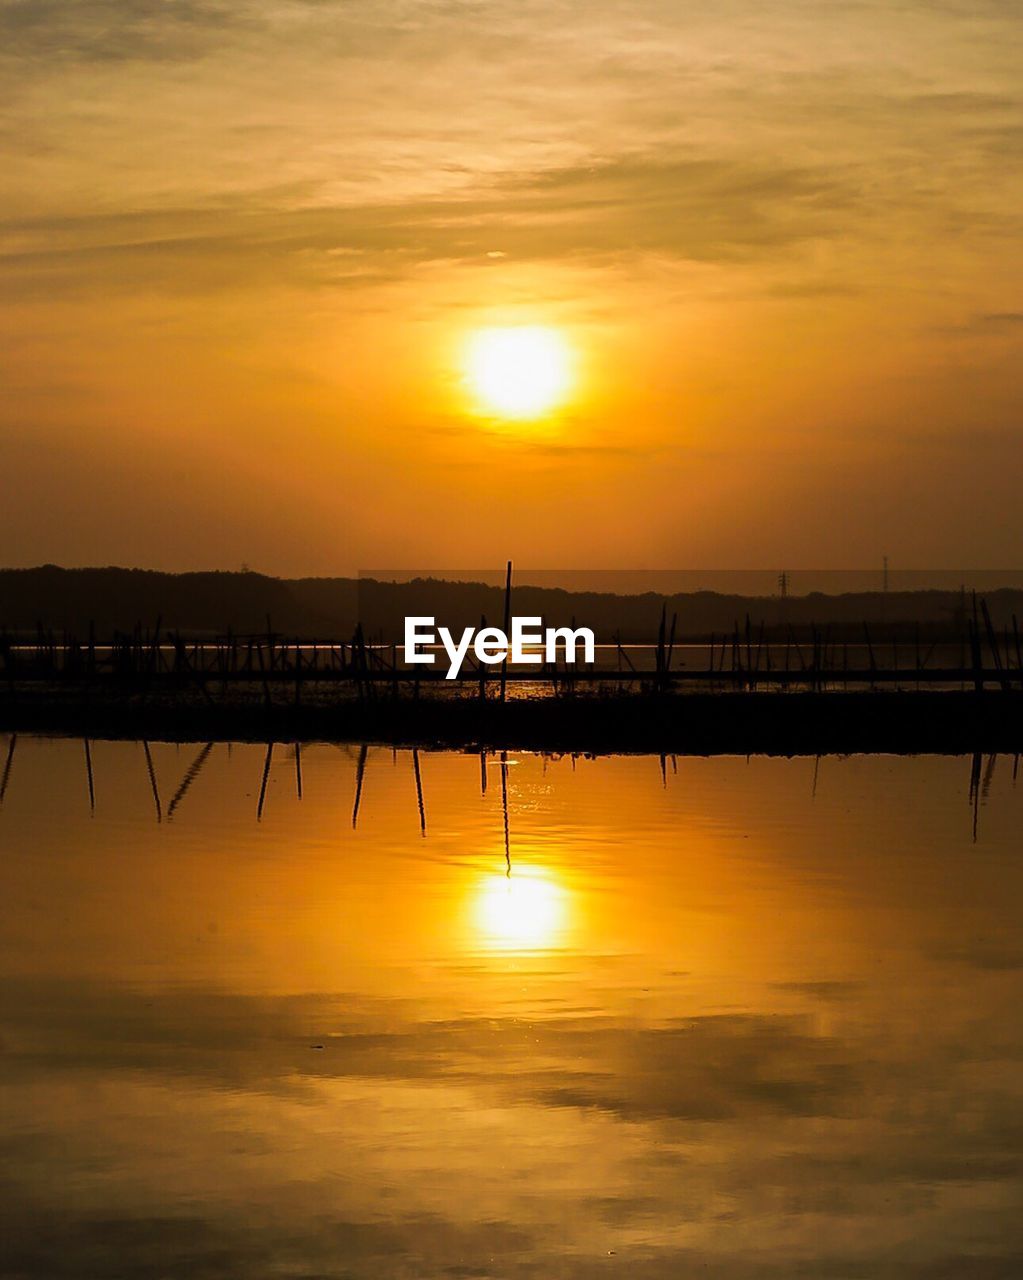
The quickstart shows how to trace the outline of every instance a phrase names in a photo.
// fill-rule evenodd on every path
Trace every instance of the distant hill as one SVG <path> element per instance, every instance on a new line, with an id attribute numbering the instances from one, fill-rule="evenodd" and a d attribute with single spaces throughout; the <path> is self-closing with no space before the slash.
<path id="1" fill-rule="evenodd" d="M 35 630 L 37 624 L 84 637 L 92 624 L 98 637 L 132 630 L 137 623 L 151 630 L 160 619 L 162 627 L 188 633 L 222 633 L 229 627 L 241 632 L 266 632 L 268 614 L 276 630 L 297 634 L 332 633 L 339 625 L 354 626 L 355 607 L 354 583 L 336 579 L 333 592 L 295 591 L 296 584 L 250 572 L 202 572 L 175 574 L 125 568 L 66 569 L 50 565 L 24 570 L 0 570 L 0 624 L 10 630 Z"/>
<path id="2" fill-rule="evenodd" d="M 367 635 L 400 640 L 405 615 L 432 615 L 449 628 L 479 624 L 482 615 L 493 626 L 503 621 L 503 589 L 482 584 L 421 579 L 401 584 L 344 578 L 278 579 L 251 572 L 204 572 L 176 574 L 125 568 L 67 569 L 49 565 L 32 569 L 0 569 L 0 626 L 9 632 L 34 633 L 38 625 L 84 638 L 92 625 L 98 638 L 156 625 L 192 636 L 235 633 L 265 633 L 269 621 L 274 631 L 294 638 L 348 640 L 360 618 Z M 863 639 L 863 623 L 876 630 L 919 633 L 926 641 L 959 639 L 972 608 L 970 600 L 953 591 L 877 592 L 779 597 L 740 596 L 706 591 L 663 597 L 653 593 L 632 596 L 522 586 L 513 589 L 513 612 L 542 617 L 548 625 L 587 625 L 603 640 L 643 641 L 655 639 L 662 607 L 678 617 L 677 638 L 700 638 L 744 628 L 747 615 L 755 633 L 763 623 L 766 635 L 806 634 L 811 624 L 830 629 L 832 639 Z M 1023 619 L 1023 590 L 1007 589 L 988 593 L 986 599 L 995 628 L 1012 632 L 1013 616 Z"/>

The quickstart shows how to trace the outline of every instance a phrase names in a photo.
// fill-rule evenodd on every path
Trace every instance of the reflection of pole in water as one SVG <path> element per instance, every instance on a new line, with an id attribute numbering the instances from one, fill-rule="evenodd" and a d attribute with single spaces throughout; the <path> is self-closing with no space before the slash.
<path id="1" fill-rule="evenodd" d="M 157 823 L 162 822 L 162 811 L 154 765 L 148 741 L 143 740 L 144 753 L 156 811 Z"/>
<path id="2" fill-rule="evenodd" d="M 426 819 L 418 749 L 413 749 L 412 756 L 417 795 L 421 833 L 424 838 L 426 834 Z"/>
<path id="3" fill-rule="evenodd" d="M 267 745 L 266 753 L 257 808 L 257 821 L 261 821 L 271 765 L 274 744 L 271 740 Z"/>
<path id="4" fill-rule="evenodd" d="M 487 788 L 487 760 L 485 751 L 480 751 L 480 758 L 481 784 L 481 796 L 486 796 Z"/>
<path id="5" fill-rule="evenodd" d="M 982 797 L 985 801 L 989 798 L 991 784 L 993 779 L 997 757 L 997 754 L 990 754 L 984 773 L 981 788 Z"/>
<path id="6" fill-rule="evenodd" d="M 301 744 L 296 741 L 294 745 L 295 753 L 296 777 L 296 785 L 297 797 L 300 801 L 303 796 L 302 769 L 301 764 Z"/>
<path id="7" fill-rule="evenodd" d="M 6 793 L 12 768 L 17 739 L 17 733 L 13 733 L 10 739 L 9 743 L 2 776 L 0 776 L 0 804 L 2 804 Z"/>
<path id="8" fill-rule="evenodd" d="M 662 784 L 662 788 L 666 789 L 667 781 L 666 765 L 667 759 L 666 754 L 662 753 L 659 756 L 659 761 Z"/>
<path id="9" fill-rule="evenodd" d="M 95 798 L 94 779 L 90 744 L 88 738 L 83 738 L 87 773 L 90 810 L 94 815 L 95 807 Z"/>
<path id="10" fill-rule="evenodd" d="M 981 756 L 979 752 L 975 752 L 972 757 L 970 787 L 969 797 L 973 812 L 972 835 L 973 842 L 976 843 L 978 830 L 979 806 L 981 779 Z"/>
<path id="11" fill-rule="evenodd" d="M 501 751 L 501 774 L 504 844 L 506 859 L 506 875 L 510 878 L 511 870 L 509 824 L 507 777 L 508 764 L 507 763 L 507 751 Z"/>
<path id="12" fill-rule="evenodd" d="M 821 755 L 817 754 L 815 757 L 811 799 L 815 801 L 817 790 Z"/>
<path id="13" fill-rule="evenodd" d="M 181 782 L 168 807 L 167 815 L 169 822 L 176 809 L 203 768 L 214 746 L 213 742 L 209 742 L 202 747 L 190 766 L 186 770 Z"/>
<path id="14" fill-rule="evenodd" d="M 357 827 L 357 823 L 360 805 L 368 753 L 368 746 L 364 743 L 360 748 L 356 773 L 356 788 L 353 808 L 352 821 L 353 830 Z"/>

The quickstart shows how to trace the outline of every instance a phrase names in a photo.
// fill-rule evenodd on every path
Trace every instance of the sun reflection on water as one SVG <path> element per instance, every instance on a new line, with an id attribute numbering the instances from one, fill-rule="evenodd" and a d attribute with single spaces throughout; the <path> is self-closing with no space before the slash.
<path id="1" fill-rule="evenodd" d="M 544 868 L 516 866 L 510 875 L 496 873 L 485 876 L 480 882 L 474 897 L 472 917 L 485 947 L 501 950 L 535 951 L 556 946 L 565 932 L 568 912 L 568 894 L 564 887 Z"/>

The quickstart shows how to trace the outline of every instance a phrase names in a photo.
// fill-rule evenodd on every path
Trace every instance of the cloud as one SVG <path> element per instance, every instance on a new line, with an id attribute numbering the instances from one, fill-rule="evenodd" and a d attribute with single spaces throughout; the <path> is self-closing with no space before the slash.
<path id="1" fill-rule="evenodd" d="M 775 16 L 736 0 L 714 15 L 695 5 L 598 3 L 583 20 L 574 3 L 366 2 L 227 3 L 223 0 L 11 0 L 0 8 L 0 40 L 12 77 L 10 207 L 54 213 L 3 227 L 5 281 L 18 297 L 140 290 L 201 293 L 274 284 L 355 289 L 409 277 L 422 266 L 504 268 L 520 263 L 631 265 L 646 259 L 767 269 L 802 254 L 809 270 L 768 284 L 774 296 L 851 291 L 861 275 L 857 252 L 863 241 L 944 238 L 970 245 L 1017 230 L 1016 201 L 1006 198 L 1007 157 L 1018 144 L 1020 102 L 992 49 L 985 64 L 970 43 L 960 72 L 952 75 L 941 52 L 962 42 L 965 12 L 952 5 L 928 18 L 914 7 L 796 5 Z M 821 245 L 837 246 L 852 266 L 820 274 L 813 256 Z M 890 47 L 915 69 L 908 77 L 872 55 Z M 859 54 L 839 38 L 851 28 L 868 41 Z M 187 79 L 171 64 L 179 59 L 205 60 Z M 1005 21 L 1002 6 L 981 6 L 986 23 Z M 276 197 L 265 182 L 268 171 L 286 174 Z M 88 111 L 67 110 L 64 101 L 88 101 Z M 934 44 L 920 53 L 921 28 Z"/>
<path id="2" fill-rule="evenodd" d="M 579 261 L 602 264 L 656 255 L 687 261 L 735 263 L 775 256 L 807 241 L 840 233 L 857 201 L 854 185 L 830 171 L 723 160 L 627 158 L 530 174 L 514 173 L 466 189 L 460 196 L 398 203 L 296 204 L 294 194 L 272 189 L 238 194 L 213 206 L 12 220 L 0 225 L 0 268 L 12 289 L 23 295 L 95 289 L 113 293 L 145 287 L 190 292 L 278 284 L 355 288 L 405 276 L 423 266 L 454 264 L 492 269 L 496 252 L 503 261 Z"/>
<path id="3" fill-rule="evenodd" d="M 1003 312 L 981 312 L 973 314 L 961 323 L 935 327 L 937 332 L 950 336 L 995 337 L 1013 338 L 1023 334 L 1023 313 L 1019 312 L 1007 311 Z"/>
<path id="4" fill-rule="evenodd" d="M 932 955 L 937 959 L 984 971 L 999 972 L 1010 972 L 1023 970 L 1023 943 L 1014 938 L 986 936 L 963 937 L 955 944 L 933 949 Z"/>
<path id="5" fill-rule="evenodd" d="M 495 1080 L 515 1098 L 545 1106 L 596 1109 L 626 1117 L 720 1120 L 784 1115 L 826 1115 L 844 1109 L 861 1088 L 841 1044 L 812 1033 L 806 1016 L 710 1015 L 659 1028 L 626 1029 L 611 1023 L 555 1019 L 527 1028 L 515 1019 L 417 1020 L 409 1004 L 394 1000 L 375 1005 L 350 996 L 314 996 L 277 1000 L 188 992 L 165 994 L 156 999 L 118 991 L 71 992 L 58 984 L 33 990 L 30 1000 L 19 1001 L 21 1027 L 14 1040 L 26 1047 L 17 1057 L 29 1072 L 46 1060 L 52 1068 L 169 1071 L 223 1079 L 224 1083 L 291 1093 L 318 1080 L 340 1077 L 382 1078 L 447 1082 L 457 1080 L 490 1090 Z M 56 1042 L 47 1028 L 60 1026 Z"/>
<path id="6" fill-rule="evenodd" d="M 1023 332 L 1023 313 L 1013 312 L 999 312 L 982 314 L 974 317 L 967 327 L 976 332 L 1004 334 L 1012 334 Z"/>
<path id="7" fill-rule="evenodd" d="M 472 1018 L 423 1021 L 416 1016 L 414 1003 L 395 1000 L 376 1002 L 344 994 L 275 999 L 186 991 L 149 997 L 137 992 L 29 983 L 22 992 L 11 1048 L 27 1070 L 44 1061 L 73 1070 L 140 1069 L 218 1077 L 235 1084 L 251 1072 L 250 1087 L 268 1088 L 276 1075 L 289 1094 L 301 1082 L 344 1076 L 490 1083 L 496 1061 L 508 1067 L 506 1088 L 543 1105 L 594 1107 L 624 1114 L 719 1119 L 750 1115 L 830 1113 L 839 1097 L 857 1089 L 838 1043 L 812 1033 L 805 1016 L 710 1015 L 659 1028 L 628 1029 L 592 1020 L 551 1019 L 529 1029 L 516 1019 Z M 610 1092 L 604 1084 L 611 1077 L 628 1085 L 625 1093 Z"/>
<path id="8" fill-rule="evenodd" d="M 245 6 L 214 0 L 106 0 L 6 0 L 0 7 L 0 55 L 6 59 L 41 60 L 65 59 L 115 63 L 130 60 L 174 60 L 192 58 L 208 52 L 212 45 L 227 33 L 249 26 Z"/>
<path id="9" fill-rule="evenodd" d="M 44 1275 L 55 1280 L 160 1280 L 169 1275 L 187 1275 L 192 1280 L 219 1280 L 236 1275 L 296 1274 L 306 1276 L 405 1274 L 423 1256 L 429 1257 L 442 1275 L 481 1276 L 476 1268 L 461 1270 L 460 1260 L 521 1252 L 531 1243 L 529 1233 L 511 1223 L 491 1220 L 464 1225 L 440 1215 L 410 1213 L 395 1205 L 390 1220 L 349 1218 L 337 1213 L 320 1215 L 314 1223 L 282 1222 L 274 1215 L 169 1209 L 165 1214 L 123 1213 L 113 1206 L 105 1213 L 39 1207 L 14 1183 L 5 1186 L 4 1277 Z M 335 1269 L 342 1258 L 344 1273 Z"/>
<path id="10" fill-rule="evenodd" d="M 1022 1045 L 1013 1030 L 964 1038 L 960 1023 L 929 1027 L 843 1018 L 847 1033 L 825 1033 L 814 1017 L 745 1013 L 700 1016 L 653 1025 L 577 1016 L 424 1018 L 415 1001 L 336 993 L 273 998 L 190 989 L 146 991 L 69 981 L 13 979 L 5 990 L 4 1058 L 16 1117 L 23 1091 L 32 1108 L 0 1141 L 9 1273 L 133 1280 L 186 1272 L 201 1279 L 243 1273 L 547 1277 L 598 1276 L 611 1265 L 656 1280 L 703 1270 L 730 1279 L 868 1275 L 879 1280 L 951 1276 L 969 1244 L 970 1275 L 1009 1276 L 1023 1246 L 1010 1192 L 1020 1173 L 1020 1103 L 1013 1090 Z"/>

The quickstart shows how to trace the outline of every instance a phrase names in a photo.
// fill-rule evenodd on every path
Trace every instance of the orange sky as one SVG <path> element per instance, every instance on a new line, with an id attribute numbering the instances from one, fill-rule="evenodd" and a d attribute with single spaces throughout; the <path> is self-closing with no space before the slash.
<path id="1" fill-rule="evenodd" d="M 1020 253 L 1020 20 L 1008 0 L 909 0 L 897 4 L 663 0 L 376 0 L 150 4 L 147 0 L 11 0 L 0 8 L 4 157 L 0 222 L 0 442 L 4 563 L 126 563 L 173 569 L 239 566 L 290 574 L 504 561 L 605 566 L 831 564 L 967 565 L 1020 562 Z M 531 422 L 487 418 L 466 390 L 460 351 L 476 329 L 537 324 L 558 329 L 575 355 L 576 385 L 557 411 Z"/>

